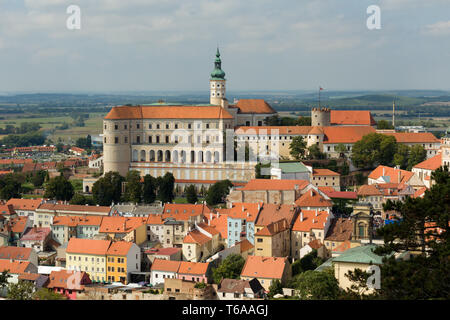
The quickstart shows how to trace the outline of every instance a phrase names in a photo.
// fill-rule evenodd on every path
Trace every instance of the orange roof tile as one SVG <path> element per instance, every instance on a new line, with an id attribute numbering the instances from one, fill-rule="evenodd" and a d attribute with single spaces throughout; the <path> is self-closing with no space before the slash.
<path id="1" fill-rule="evenodd" d="M 23 260 L 28 260 L 33 249 L 29 248 L 22 247 L 8 246 L 4 246 L 0 247 L 0 259 L 4 259 Z"/>
<path id="2" fill-rule="evenodd" d="M 233 203 L 231 208 L 215 209 L 221 214 L 225 214 L 229 217 L 233 219 L 244 219 L 251 222 L 256 220 L 259 212 L 263 205 L 263 203 L 242 203 Z"/>
<path id="3" fill-rule="evenodd" d="M 351 248 L 351 242 L 348 240 L 346 240 L 332 250 L 334 252 L 341 252 L 341 253 Z"/>
<path id="4" fill-rule="evenodd" d="M 78 212 L 81 214 L 87 214 L 93 212 L 98 213 L 102 213 L 106 214 L 110 212 L 111 208 L 107 206 L 103 206 L 75 205 L 65 204 L 57 203 L 59 204 L 47 203 L 42 203 L 37 210 L 40 211 L 44 210 L 53 211 L 60 211 L 65 213 L 68 212 Z"/>
<path id="5" fill-rule="evenodd" d="M 147 217 L 133 217 L 111 216 L 103 217 L 101 224 L 99 232 L 102 233 L 128 233 L 146 224 Z"/>
<path id="6" fill-rule="evenodd" d="M 240 251 L 241 253 L 246 252 L 254 248 L 254 245 L 247 239 L 245 239 L 235 244 L 240 244 Z"/>
<path id="7" fill-rule="evenodd" d="M 327 200 L 318 192 L 315 190 L 311 189 L 306 192 L 299 198 L 295 201 L 295 204 L 300 207 L 332 207 L 332 201 L 328 200 Z"/>
<path id="8" fill-rule="evenodd" d="M 0 159 L 0 165 L 23 164 L 29 163 L 33 163 L 33 160 L 29 158 L 27 159 Z"/>
<path id="9" fill-rule="evenodd" d="M 29 217 L 25 216 L 20 216 L 10 220 L 8 224 L 9 225 L 12 232 L 17 233 L 22 233 L 26 231 L 27 225 L 27 224 Z"/>
<path id="10" fill-rule="evenodd" d="M 73 227 L 80 225 L 96 226 L 100 226 L 103 218 L 103 216 L 82 216 L 84 217 L 76 216 L 56 216 L 53 220 L 53 225 L 63 225 Z"/>
<path id="11" fill-rule="evenodd" d="M 241 277 L 263 278 L 276 279 L 281 279 L 287 262 L 287 257 L 272 257 L 252 256 L 248 256 L 248 257 L 241 273 Z"/>
<path id="12" fill-rule="evenodd" d="M 313 175 L 318 176 L 340 176 L 340 174 L 331 170 L 327 169 L 313 169 Z"/>
<path id="13" fill-rule="evenodd" d="M 49 284 L 46 286 L 49 288 L 65 288 L 71 290 L 84 290 L 84 284 L 88 284 L 91 283 L 89 276 L 86 272 L 82 271 L 64 270 L 58 271 L 52 271 L 49 276 Z"/>
<path id="14" fill-rule="evenodd" d="M 294 190 L 296 189 L 301 190 L 308 186 L 309 182 L 305 180 L 292 180 L 270 179 L 252 179 L 242 188 L 238 190 L 247 190 L 251 191 L 256 190 Z"/>
<path id="15" fill-rule="evenodd" d="M 24 274 L 20 274 L 18 278 L 20 280 L 25 280 L 36 281 L 41 275 L 37 273 L 22 273 Z"/>
<path id="16" fill-rule="evenodd" d="M 217 214 L 207 215 L 205 216 L 205 220 L 213 227 L 218 231 L 223 239 L 227 239 L 228 233 L 228 226 L 227 219 L 228 221 L 228 216 L 227 214 L 223 214 L 219 212 L 219 214 L 217 218 Z"/>
<path id="17" fill-rule="evenodd" d="M 435 170 L 442 166 L 442 154 L 440 153 L 433 157 L 426 160 L 415 165 L 413 168 L 424 169 L 431 170 Z"/>
<path id="18" fill-rule="evenodd" d="M 213 227 L 215 226 L 211 226 L 204 223 L 199 223 L 198 226 L 213 236 L 219 234 L 220 232 Z"/>
<path id="19" fill-rule="evenodd" d="M 261 226 L 266 226 L 274 222 L 278 221 L 285 218 L 290 226 L 292 222 L 299 207 L 292 205 L 282 204 L 284 205 L 270 204 L 264 204 L 256 221 L 254 225 Z"/>
<path id="20" fill-rule="evenodd" d="M 377 185 L 363 185 L 361 186 L 360 186 L 357 192 L 358 196 L 375 195 L 383 195 L 383 193 L 375 186 Z"/>
<path id="21" fill-rule="evenodd" d="M 163 216 L 162 214 L 163 219 L 172 218 L 176 220 L 183 221 L 189 220 L 190 217 L 194 217 L 196 216 L 210 214 L 208 213 L 213 212 L 212 208 L 205 204 L 175 204 L 165 203 L 163 211 Z"/>
<path id="22" fill-rule="evenodd" d="M 324 132 L 322 128 L 323 127 L 316 126 L 312 126 L 310 132 L 309 130 L 308 134 L 313 135 L 313 134 L 316 135 L 323 135 L 324 133 Z"/>
<path id="23" fill-rule="evenodd" d="M 116 241 L 111 244 L 107 251 L 107 255 L 122 256 L 127 256 L 133 244 L 132 242 L 122 241 Z"/>
<path id="24" fill-rule="evenodd" d="M 394 136 L 398 143 L 440 143 L 440 140 L 435 137 L 432 133 L 428 132 L 417 133 L 407 132 L 398 132 L 394 133 L 385 133 L 385 135 Z"/>
<path id="25" fill-rule="evenodd" d="M 380 165 L 369 174 L 368 178 L 376 180 L 382 176 L 387 176 L 391 177 L 389 182 L 393 183 L 408 182 L 410 179 L 414 174 L 413 172 L 394 168 L 386 166 Z M 400 182 L 399 179 L 399 173 L 400 175 Z"/>
<path id="26" fill-rule="evenodd" d="M 0 215 L 11 216 L 11 215 L 15 215 L 16 213 L 13 207 L 13 205 L 9 204 L 2 204 L 4 205 L 0 205 Z"/>
<path id="27" fill-rule="evenodd" d="M 377 131 L 373 127 L 367 126 L 347 126 L 341 127 L 337 126 L 333 127 L 332 125 L 327 127 L 323 127 L 324 135 L 325 133 L 324 144 L 354 143 L 360 140 L 366 135 L 371 133 L 375 133 Z"/>
<path id="28" fill-rule="evenodd" d="M 193 243 L 197 244 L 202 245 L 213 239 L 205 235 L 196 229 L 191 231 L 184 237 L 183 242 L 184 243 Z"/>
<path id="29" fill-rule="evenodd" d="M 263 228 L 257 232 L 256 231 L 255 236 L 273 236 L 279 233 L 289 229 L 289 225 L 286 219 L 282 218 L 284 219 L 278 220 L 280 221 L 273 222 Z"/>
<path id="30" fill-rule="evenodd" d="M 182 261 L 179 268 L 178 273 L 179 274 L 200 275 L 205 275 L 208 269 L 209 263 L 196 262 L 192 262 Z"/>
<path id="31" fill-rule="evenodd" d="M 161 214 L 149 214 L 147 218 L 146 224 L 149 225 L 162 225 L 164 223 Z"/>
<path id="32" fill-rule="evenodd" d="M 12 198 L 8 200 L 7 205 L 11 205 L 13 206 L 15 210 L 28 210 L 33 211 L 39 207 L 43 200 L 42 198 L 38 199 L 26 199 Z"/>
<path id="33" fill-rule="evenodd" d="M 372 116 L 370 111 L 360 110 L 330 110 L 330 123 L 333 125 L 359 125 L 372 126 L 376 125 L 376 123 Z"/>
<path id="34" fill-rule="evenodd" d="M 82 239 L 79 238 L 70 238 L 67 247 L 66 252 L 69 253 L 87 254 L 92 255 L 106 255 L 109 247 L 111 245 L 111 241 L 107 240 Z"/>
<path id="35" fill-rule="evenodd" d="M 182 106 L 176 105 L 174 106 L 116 106 L 111 109 L 104 119 L 109 120 L 138 119 L 233 119 L 232 115 L 221 107 L 219 106 Z"/>
<path id="36" fill-rule="evenodd" d="M 327 211 L 311 210 L 302 210 L 298 216 L 293 226 L 292 230 L 295 231 L 308 232 L 312 229 L 324 229 L 324 225 L 329 217 L 329 213 Z"/>
<path id="37" fill-rule="evenodd" d="M 177 273 L 179 269 L 181 262 L 182 261 L 176 261 L 160 259 L 156 258 L 153 262 L 151 267 L 151 271 L 161 271 L 172 272 Z"/>
<path id="38" fill-rule="evenodd" d="M 0 272 L 2 272 L 9 269 L 9 273 L 14 274 L 21 274 L 26 273 L 28 267 L 30 266 L 31 262 L 27 261 L 18 261 L 16 260 L 12 262 L 9 260 L 0 260 Z"/>
<path id="39" fill-rule="evenodd" d="M 425 187 L 423 187 L 415 191 L 414 195 L 412 196 L 415 198 L 423 197 L 425 194 L 425 193 L 428 189 Z"/>
<path id="40" fill-rule="evenodd" d="M 239 113 L 253 113 L 272 114 L 277 112 L 264 100 L 262 99 L 240 99 L 235 106 L 231 106 L 239 108 Z"/>
<path id="41" fill-rule="evenodd" d="M 270 135 L 277 135 L 275 134 L 284 135 L 308 135 L 312 128 L 311 126 L 239 126 L 235 128 L 235 134 L 239 136 L 240 135 L 246 136 L 249 135 L 261 135 L 265 134 Z"/>

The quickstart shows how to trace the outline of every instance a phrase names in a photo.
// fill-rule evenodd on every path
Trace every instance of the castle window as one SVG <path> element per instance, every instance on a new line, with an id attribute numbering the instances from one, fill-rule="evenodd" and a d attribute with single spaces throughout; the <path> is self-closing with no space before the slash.
<path id="1" fill-rule="evenodd" d="M 220 84 L 217 84 L 217 88 L 220 88 Z"/>
<path id="2" fill-rule="evenodd" d="M 262 121 L 258 121 L 258 126 L 262 126 Z"/>
<path id="3" fill-rule="evenodd" d="M 104 143 L 108 142 L 107 141 L 106 136 L 104 139 Z"/>
<path id="4" fill-rule="evenodd" d="M 119 143 L 119 142 L 118 139 L 119 141 L 118 137 L 115 137 L 115 144 Z"/>
<path id="5" fill-rule="evenodd" d="M 105 129 L 107 129 L 107 125 L 105 123 L 104 128 Z"/>
<path id="6" fill-rule="evenodd" d="M 152 129 L 152 124 L 149 124 L 149 129 Z"/>
<path id="7" fill-rule="evenodd" d="M 140 128 L 140 124 L 139 123 L 136 125 L 137 129 L 139 129 Z"/>
<path id="8" fill-rule="evenodd" d="M 127 124 L 125 124 L 124 127 L 125 131 L 127 128 Z"/>
<path id="9" fill-rule="evenodd" d="M 176 123 L 175 125 L 175 129 L 178 129 L 178 124 Z"/>
<path id="10" fill-rule="evenodd" d="M 152 143 L 152 136 L 149 136 L 148 138 L 148 142 L 151 143 Z"/>
<path id="11" fill-rule="evenodd" d="M 213 94 L 212 92 L 212 96 L 215 96 L 214 92 Z"/>
<path id="12" fill-rule="evenodd" d="M 188 129 L 191 129 L 191 125 L 192 126 L 190 122 L 188 125 Z"/>
<path id="13" fill-rule="evenodd" d="M 116 131 L 117 129 L 118 131 L 118 125 L 117 124 L 114 126 Z"/>
<path id="14" fill-rule="evenodd" d="M 207 122 L 206 127 L 208 130 L 210 126 Z"/>
<path id="15" fill-rule="evenodd" d="M 169 125 L 170 124 L 166 123 L 166 129 L 169 129 Z"/>
<path id="16" fill-rule="evenodd" d="M 137 136 L 137 143 L 140 143 L 140 136 Z"/>
<path id="17" fill-rule="evenodd" d="M 156 143 L 159 143 L 160 141 L 160 137 L 158 136 L 156 136 Z"/>
<path id="18" fill-rule="evenodd" d="M 169 136 L 165 136 L 165 142 L 168 143 L 169 143 Z"/>
<path id="19" fill-rule="evenodd" d="M 217 96 L 220 96 L 220 92 L 219 93 L 218 91 Z"/>
<path id="20" fill-rule="evenodd" d="M 126 137 L 124 137 L 124 143 L 128 143 L 128 138 Z"/>
<path id="21" fill-rule="evenodd" d="M 158 124 L 156 125 L 157 129 L 160 129 L 160 124 Z"/>

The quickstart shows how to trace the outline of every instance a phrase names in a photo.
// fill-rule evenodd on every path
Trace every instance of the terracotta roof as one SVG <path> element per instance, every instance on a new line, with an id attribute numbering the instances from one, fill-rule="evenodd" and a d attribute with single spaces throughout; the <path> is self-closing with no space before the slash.
<path id="1" fill-rule="evenodd" d="M 300 207 L 332 207 L 332 201 L 326 199 L 318 192 L 315 190 L 311 189 L 306 192 L 299 198 L 295 201 L 295 204 Z"/>
<path id="2" fill-rule="evenodd" d="M 311 135 L 313 134 L 316 135 L 323 135 L 324 133 L 322 127 L 316 126 L 312 126 L 310 131 L 307 133 Z"/>
<path id="3" fill-rule="evenodd" d="M 324 229 L 324 225 L 329 217 L 329 213 L 327 211 L 311 210 L 302 210 L 298 216 L 292 228 L 293 231 L 309 232 L 313 229 Z"/>
<path id="4" fill-rule="evenodd" d="M 147 218 L 146 224 L 149 225 L 162 225 L 164 223 L 161 214 L 149 214 Z"/>
<path id="5" fill-rule="evenodd" d="M 4 246 L 0 247 L 0 259 L 4 259 L 23 260 L 28 260 L 33 249 L 29 248 L 22 247 L 8 246 Z"/>
<path id="6" fill-rule="evenodd" d="M 195 262 L 190 262 L 182 261 L 180 264 L 179 271 L 178 269 L 178 274 L 201 275 L 205 275 L 208 269 L 209 263 Z"/>
<path id="7" fill-rule="evenodd" d="M 238 113 L 251 113 L 272 114 L 277 112 L 267 103 L 267 102 L 262 99 L 240 99 L 234 107 L 240 108 Z"/>
<path id="8" fill-rule="evenodd" d="M 111 241 L 107 240 L 82 239 L 79 238 L 70 238 L 67 247 L 66 252 L 69 253 L 87 254 L 94 255 L 106 255 L 109 247 L 111 245 Z"/>
<path id="9" fill-rule="evenodd" d="M 22 273 L 24 274 L 20 274 L 18 278 L 20 280 L 25 280 L 36 281 L 41 275 L 37 273 Z"/>
<path id="10" fill-rule="evenodd" d="M 326 235 L 325 240 L 334 241 L 340 241 L 351 240 L 351 239 L 353 232 L 353 222 L 351 219 L 343 218 L 339 218 L 333 220 L 328 230 Z"/>
<path id="11" fill-rule="evenodd" d="M 398 143 L 440 143 L 440 140 L 435 137 L 432 133 L 428 132 L 417 133 L 407 132 L 398 132 L 394 133 L 383 133 L 386 135 L 394 136 Z"/>
<path id="12" fill-rule="evenodd" d="M 21 237 L 20 241 L 42 241 L 46 239 L 50 234 L 51 233 L 51 229 L 47 227 L 38 227 L 34 228 L 31 228 Z"/>
<path id="13" fill-rule="evenodd" d="M 184 237 L 183 242 L 184 243 L 193 243 L 202 245 L 213 239 L 205 235 L 196 229 L 191 231 Z"/>
<path id="14" fill-rule="evenodd" d="M 425 193 L 428 189 L 425 187 L 423 187 L 415 191 L 414 195 L 412 196 L 415 198 L 423 197 L 425 194 Z"/>
<path id="15" fill-rule="evenodd" d="M 413 168 L 424 169 L 431 170 L 435 170 L 442 166 L 442 154 L 440 153 L 433 157 L 426 160 L 415 165 Z"/>
<path id="16" fill-rule="evenodd" d="M 145 251 L 146 254 L 155 255 L 165 255 L 169 256 L 179 252 L 179 251 L 183 249 L 180 248 L 172 247 L 168 248 L 155 248 L 149 249 Z"/>
<path id="17" fill-rule="evenodd" d="M 100 226 L 103 218 L 103 216 L 95 216 L 91 215 L 93 216 L 86 216 L 82 217 L 78 216 L 58 216 L 54 217 L 53 221 L 53 225 L 63 225 L 73 227 L 80 225 L 96 226 Z"/>
<path id="18" fill-rule="evenodd" d="M 235 244 L 240 244 L 240 251 L 241 253 L 246 252 L 254 248 L 254 245 L 247 239 L 245 239 Z"/>
<path id="19" fill-rule="evenodd" d="M 99 233 L 128 233 L 140 227 L 141 226 L 146 224 L 147 217 L 131 217 L 113 216 L 103 217 L 103 218 L 101 223 Z"/>
<path id="20" fill-rule="evenodd" d="M 16 213 L 13 207 L 13 205 L 9 204 L 2 204 L 4 205 L 0 205 L 0 215 L 11 216 L 11 215 L 15 215 Z"/>
<path id="21" fill-rule="evenodd" d="M 372 126 L 376 125 L 376 123 L 372 116 L 370 111 L 360 110 L 330 110 L 330 123 L 333 125 L 359 125 Z"/>
<path id="22" fill-rule="evenodd" d="M 11 231 L 15 233 L 21 233 L 25 232 L 27 228 L 27 224 L 29 217 L 25 216 L 18 216 L 18 217 L 11 219 L 10 220 L 8 224 L 9 226 Z"/>
<path id="23" fill-rule="evenodd" d="M 333 127 L 332 125 L 328 127 L 323 127 L 324 133 L 325 135 L 324 140 L 324 144 L 329 144 L 350 143 L 354 143 L 362 139 L 366 135 L 371 133 L 375 133 L 377 131 L 373 127 L 367 126 L 355 126 L 341 127 L 337 126 Z"/>
<path id="24" fill-rule="evenodd" d="M 197 226 L 201 228 L 213 236 L 218 234 L 221 233 L 212 226 L 208 225 L 204 223 L 199 223 Z"/>
<path id="25" fill-rule="evenodd" d="M 282 219 L 286 219 L 286 220 L 290 226 L 295 216 L 296 210 L 297 212 L 297 207 L 293 205 L 281 204 L 283 205 L 273 204 L 264 204 L 261 210 L 257 220 L 256 219 L 255 225 L 262 226 L 266 226 L 274 222 L 278 221 Z"/>
<path id="26" fill-rule="evenodd" d="M 18 261 L 16 260 L 12 262 L 9 260 L 0 260 L 0 272 L 2 272 L 9 269 L 9 273 L 16 274 L 21 274 L 26 273 L 27 269 L 31 264 L 31 262 L 27 261 Z"/>
<path id="27" fill-rule="evenodd" d="M 33 160 L 28 158 L 29 159 L 0 159 L 0 165 L 7 165 L 14 164 L 14 165 L 18 164 L 33 163 Z"/>
<path id="28" fill-rule="evenodd" d="M 318 176 L 340 176 L 340 174 L 331 170 L 327 169 L 313 169 L 313 175 Z"/>
<path id="29" fill-rule="evenodd" d="M 231 208 L 215 209 L 221 214 L 226 214 L 229 218 L 236 219 L 244 219 L 247 221 L 255 221 L 258 215 L 259 211 L 263 204 L 264 203 L 245 203 L 237 202 L 233 203 Z"/>
<path id="30" fill-rule="evenodd" d="M 183 221 L 189 220 L 190 217 L 194 217 L 196 216 L 208 214 L 213 211 L 208 205 L 204 204 L 175 204 L 165 203 L 163 211 L 163 219 L 172 218 L 176 220 Z"/>
<path id="31" fill-rule="evenodd" d="M 315 239 L 311 241 L 307 245 L 313 249 L 317 249 L 316 250 L 323 246 L 323 245 L 319 239 Z"/>
<path id="32" fill-rule="evenodd" d="M 394 168 L 386 166 L 380 165 L 369 174 L 368 178 L 376 180 L 382 176 L 385 176 L 391 178 L 386 182 L 397 183 L 404 182 L 408 182 L 410 179 L 414 174 L 413 172 Z M 400 178 L 400 182 L 399 179 L 399 172 L 401 177 Z M 384 168 L 384 172 L 383 174 L 383 170 Z"/>
<path id="33" fill-rule="evenodd" d="M 277 279 L 281 279 L 285 268 L 286 267 L 287 257 L 272 257 L 252 256 L 248 256 L 242 271 L 241 273 L 241 277 L 264 278 Z"/>
<path id="34" fill-rule="evenodd" d="M 351 242 L 349 240 L 345 240 L 347 241 L 344 241 L 332 250 L 334 252 L 341 252 L 341 253 L 351 248 Z"/>
<path id="35" fill-rule="evenodd" d="M 360 186 L 357 192 L 358 196 L 375 195 L 379 196 L 384 194 L 375 186 L 377 185 L 363 185 L 361 186 Z"/>
<path id="36" fill-rule="evenodd" d="M 94 206 L 78 205 L 62 204 L 44 203 L 39 206 L 38 211 L 45 210 L 55 211 L 70 212 L 80 212 L 80 214 L 87 213 L 95 212 L 96 213 L 109 213 L 111 209 L 110 207 L 106 206 Z"/>
<path id="37" fill-rule="evenodd" d="M 271 179 L 252 179 L 242 188 L 237 190 L 247 190 L 251 191 L 256 190 L 295 190 L 297 186 L 299 191 L 303 189 L 310 184 L 305 180 L 293 180 Z"/>
<path id="38" fill-rule="evenodd" d="M 63 270 L 58 271 L 52 271 L 49 276 L 49 284 L 46 286 L 49 288 L 63 288 L 71 290 L 84 290 L 84 284 L 89 284 L 91 282 L 87 273 L 83 271 Z"/>
<path id="39" fill-rule="evenodd" d="M 153 262 L 151 267 L 151 271 L 163 271 L 177 273 L 181 263 L 181 261 L 175 261 L 160 259 L 156 258 Z"/>
<path id="40" fill-rule="evenodd" d="M 226 214 L 222 214 L 219 210 L 219 215 L 215 214 L 209 215 L 205 215 L 205 220 L 210 223 L 210 225 L 216 229 L 220 234 L 223 239 L 227 239 L 228 233 L 228 224 L 227 219 L 228 221 L 228 215 Z"/>
<path id="41" fill-rule="evenodd" d="M 13 206 L 15 210 L 26 210 L 33 211 L 38 208 L 41 203 L 44 199 L 26 199 L 12 198 L 8 200 L 7 205 L 11 205 Z"/>
<path id="42" fill-rule="evenodd" d="M 255 236 L 273 236 L 279 233 L 289 229 L 289 225 L 285 218 L 282 219 L 278 221 L 274 222 L 273 222 L 263 228 L 257 232 L 256 231 Z"/>
<path id="43" fill-rule="evenodd" d="M 127 256 L 130 250 L 134 243 L 125 241 L 118 241 L 111 243 L 111 244 L 107 251 L 107 255 L 123 256 Z"/>
<path id="44" fill-rule="evenodd" d="M 250 281 L 248 280 L 233 279 L 224 278 L 221 282 L 218 289 L 218 292 L 233 293 L 238 293 L 243 294 L 245 293 L 245 289 L 250 289 Z"/>
<path id="45" fill-rule="evenodd" d="M 357 199 L 357 193 L 352 191 L 339 191 L 331 190 L 333 191 L 323 190 L 322 187 L 319 187 L 320 190 L 325 193 L 328 197 L 332 198 L 343 199 Z"/>
<path id="46" fill-rule="evenodd" d="M 109 120 L 138 119 L 233 119 L 232 115 L 221 107 L 219 106 L 182 106 L 176 105 L 174 106 L 116 106 L 111 109 L 104 119 Z"/>

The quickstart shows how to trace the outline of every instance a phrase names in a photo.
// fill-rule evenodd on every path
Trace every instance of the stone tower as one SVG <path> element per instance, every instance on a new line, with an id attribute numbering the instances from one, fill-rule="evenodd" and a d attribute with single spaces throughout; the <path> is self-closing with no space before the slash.
<path id="1" fill-rule="evenodd" d="M 221 68 L 221 62 L 219 49 L 217 47 L 216 58 L 214 64 L 214 69 L 211 74 L 210 81 L 210 104 L 215 105 L 221 105 L 222 98 L 225 98 L 226 89 L 226 85 L 225 72 Z"/>
<path id="2" fill-rule="evenodd" d="M 111 120 L 105 119 L 104 122 L 103 138 L 104 168 L 104 173 L 111 171 L 119 172 L 122 176 L 126 176 L 127 172 L 128 172 L 131 159 L 131 144 L 130 140 L 131 136 L 130 131 L 132 125 L 129 120 Z"/>
<path id="3" fill-rule="evenodd" d="M 320 126 L 318 127 L 330 126 L 331 110 L 328 108 L 313 108 L 311 111 L 311 126 Z"/>

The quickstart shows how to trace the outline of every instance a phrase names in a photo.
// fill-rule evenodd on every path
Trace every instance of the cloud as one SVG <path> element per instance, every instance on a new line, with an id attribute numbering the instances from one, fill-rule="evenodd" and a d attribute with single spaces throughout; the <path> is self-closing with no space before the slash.
<path id="1" fill-rule="evenodd" d="M 435 24 L 426 25 L 423 31 L 423 34 L 427 35 L 438 36 L 443 36 L 450 35 L 450 20 L 448 21 L 442 21 L 434 23 Z"/>

